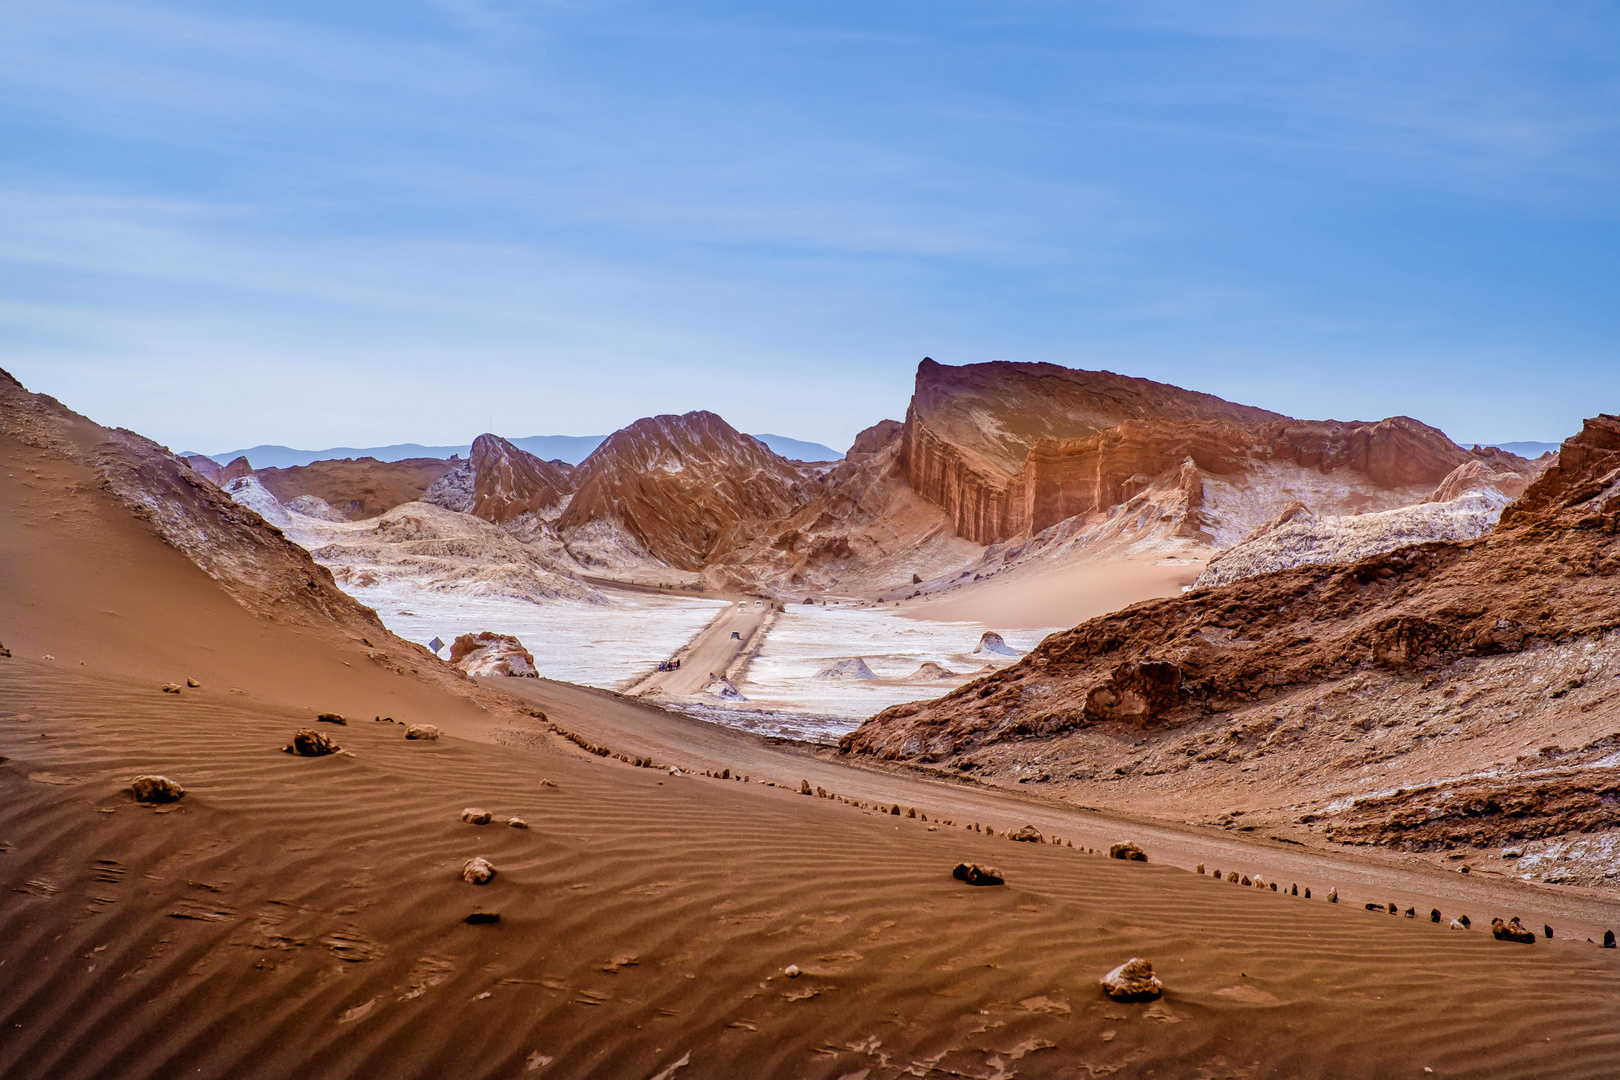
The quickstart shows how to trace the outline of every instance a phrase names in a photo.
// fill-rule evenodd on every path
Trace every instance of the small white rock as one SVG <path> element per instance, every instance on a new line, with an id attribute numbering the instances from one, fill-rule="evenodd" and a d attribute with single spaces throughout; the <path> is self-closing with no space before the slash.
<path id="1" fill-rule="evenodd" d="M 784 970 L 784 975 L 789 978 L 798 978 L 802 973 L 800 968 L 795 964 L 789 964 Z"/>

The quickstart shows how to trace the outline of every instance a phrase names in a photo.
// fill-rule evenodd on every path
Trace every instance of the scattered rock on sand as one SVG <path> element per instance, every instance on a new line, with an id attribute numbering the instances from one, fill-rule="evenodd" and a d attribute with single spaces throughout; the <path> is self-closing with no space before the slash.
<path id="1" fill-rule="evenodd" d="M 807 779 L 801 779 L 800 795 L 812 796 L 814 793 Z"/>
<path id="2" fill-rule="evenodd" d="M 992 886 L 1004 884 L 1004 879 L 996 868 L 982 867 L 975 864 L 960 863 L 953 869 L 953 877 L 975 886 Z"/>
<path id="3" fill-rule="evenodd" d="M 347 720 L 343 715 L 329 712 L 329 713 L 319 713 L 316 721 L 338 725 L 347 725 Z"/>
<path id="4" fill-rule="evenodd" d="M 1338 903 L 1338 896 L 1336 887 L 1332 887 L 1327 895 L 1327 902 L 1334 904 Z"/>
<path id="5" fill-rule="evenodd" d="M 1162 996 L 1164 986 L 1153 972 L 1151 961 L 1140 958 L 1133 958 L 1106 974 L 1101 980 L 1101 984 L 1111 999 L 1122 1002 L 1143 1002 L 1155 1000 Z"/>
<path id="6" fill-rule="evenodd" d="M 801 969 L 795 964 L 790 964 L 784 970 L 783 974 L 789 979 L 797 978 L 802 974 Z"/>
<path id="7" fill-rule="evenodd" d="M 1144 850 L 1132 840 L 1111 845 L 1108 857 L 1121 860 L 1147 862 L 1148 858 Z"/>
<path id="8" fill-rule="evenodd" d="M 1459 919 L 1455 918 L 1449 922 L 1449 928 L 1456 930 L 1466 930 L 1470 927 Z"/>
<path id="9" fill-rule="evenodd" d="M 908 677 L 908 681 L 924 682 L 948 679 L 956 677 L 956 673 L 935 662 L 928 661 L 922 663 L 916 672 Z"/>
<path id="10" fill-rule="evenodd" d="M 486 809 L 468 807 L 462 811 L 461 817 L 464 822 L 477 825 L 488 824 L 492 819 L 492 813 Z"/>
<path id="11" fill-rule="evenodd" d="M 182 693 L 182 688 L 178 684 L 172 683 L 168 683 L 161 686 L 161 691 L 165 693 L 178 694 Z"/>
<path id="12" fill-rule="evenodd" d="M 1613 930 L 1605 931 L 1602 947 L 1606 949 L 1612 949 L 1616 948 L 1616 936 Z"/>
<path id="13" fill-rule="evenodd" d="M 311 757 L 328 755 L 338 752 L 341 748 L 331 737 L 322 732 L 305 728 L 296 732 L 292 744 L 287 750 L 298 755 Z"/>
<path id="14" fill-rule="evenodd" d="M 427 741 L 436 741 L 440 736 L 440 730 L 432 725 L 414 725 L 408 727 L 405 734 L 406 740 Z"/>
<path id="15" fill-rule="evenodd" d="M 1505 923 L 1499 918 L 1493 918 L 1492 923 L 1492 934 L 1495 939 L 1527 944 L 1533 944 L 1536 940 L 1534 932 L 1523 926 L 1516 916 L 1510 923 Z"/>
<path id="16" fill-rule="evenodd" d="M 186 793 L 181 785 L 164 776 L 158 775 L 142 775 L 134 778 L 131 782 L 129 788 L 137 801 L 145 803 L 172 803 L 183 797 Z"/>
<path id="17" fill-rule="evenodd" d="M 468 924 L 473 925 L 483 925 L 496 923 L 500 921 L 500 914 L 493 912 L 475 912 L 468 915 L 464 921 Z"/>
<path id="18" fill-rule="evenodd" d="M 1432 909 L 1430 915 L 1430 921 L 1437 924 L 1442 921 L 1442 916 L 1439 909 Z"/>
<path id="19" fill-rule="evenodd" d="M 186 680 L 186 686 L 192 688 L 200 688 L 201 685 L 199 681 L 194 678 L 188 677 Z"/>
<path id="20" fill-rule="evenodd" d="M 1044 842 L 1043 834 L 1031 824 L 1026 824 L 1008 836 L 1014 841 L 1040 843 Z"/>
<path id="21" fill-rule="evenodd" d="M 478 885 L 486 884 L 496 875 L 496 871 L 492 864 L 484 857 L 478 856 L 467 861 L 463 867 L 462 876 L 467 883 Z"/>
<path id="22" fill-rule="evenodd" d="M 528 829 L 529 825 L 522 817 L 513 816 L 508 819 L 507 824 L 510 827 L 520 829 Z"/>

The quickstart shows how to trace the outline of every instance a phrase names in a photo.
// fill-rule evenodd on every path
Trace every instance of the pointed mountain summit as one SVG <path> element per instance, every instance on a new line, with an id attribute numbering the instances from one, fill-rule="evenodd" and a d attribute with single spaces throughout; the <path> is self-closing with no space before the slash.
<path id="1" fill-rule="evenodd" d="M 804 500 L 805 473 L 754 437 L 741 433 L 713 412 L 695 411 L 680 415 L 662 415 L 642 419 L 610 436 L 574 473 L 577 491 L 556 525 L 571 544 L 618 541 L 683 570 L 700 570 L 727 532 L 740 522 L 787 518 Z"/>
<path id="2" fill-rule="evenodd" d="M 486 433 L 478 437 L 472 444 L 468 460 L 435 483 L 423 497 L 424 501 L 466 513 L 496 524 L 511 521 L 527 513 L 540 515 L 561 505 L 573 491 L 575 470 L 561 461 L 545 461 L 498 436 Z"/>

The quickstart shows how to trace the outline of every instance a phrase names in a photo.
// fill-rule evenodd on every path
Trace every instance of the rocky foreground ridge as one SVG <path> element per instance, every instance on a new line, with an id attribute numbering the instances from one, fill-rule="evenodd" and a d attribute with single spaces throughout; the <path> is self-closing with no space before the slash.
<path id="1" fill-rule="evenodd" d="M 1050 637 L 1018 664 L 965 685 L 938 700 L 888 708 L 842 740 L 842 751 L 1018 780 L 1114 779 L 1143 799 L 1246 772 L 1245 783 L 1275 784 L 1279 793 L 1317 790 L 1319 804 L 1380 793 L 1381 802 L 1312 811 L 1289 820 L 1321 828 L 1356 818 L 1358 836 L 1437 843 L 1560 833 L 1536 808 L 1559 802 L 1531 798 L 1511 814 L 1499 800 L 1451 805 L 1435 794 L 1435 818 L 1426 833 L 1401 823 L 1428 786 L 1490 768 L 1514 791 L 1554 782 L 1545 769 L 1565 759 L 1592 767 L 1620 719 L 1614 680 L 1620 672 L 1620 418 L 1600 415 L 1564 444 L 1556 461 L 1511 504 L 1488 536 L 1465 543 L 1419 543 L 1345 565 L 1309 566 L 1253 577 L 1170 600 L 1143 603 Z M 1605 805 L 1613 827 L 1614 795 L 1599 783 L 1581 813 Z"/>

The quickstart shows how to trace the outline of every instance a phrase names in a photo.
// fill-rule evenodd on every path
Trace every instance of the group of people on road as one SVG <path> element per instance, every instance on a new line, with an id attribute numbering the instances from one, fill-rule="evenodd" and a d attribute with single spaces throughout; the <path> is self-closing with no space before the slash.
<path id="1" fill-rule="evenodd" d="M 660 672 L 675 671 L 680 669 L 680 659 L 661 661 L 656 669 Z"/>

